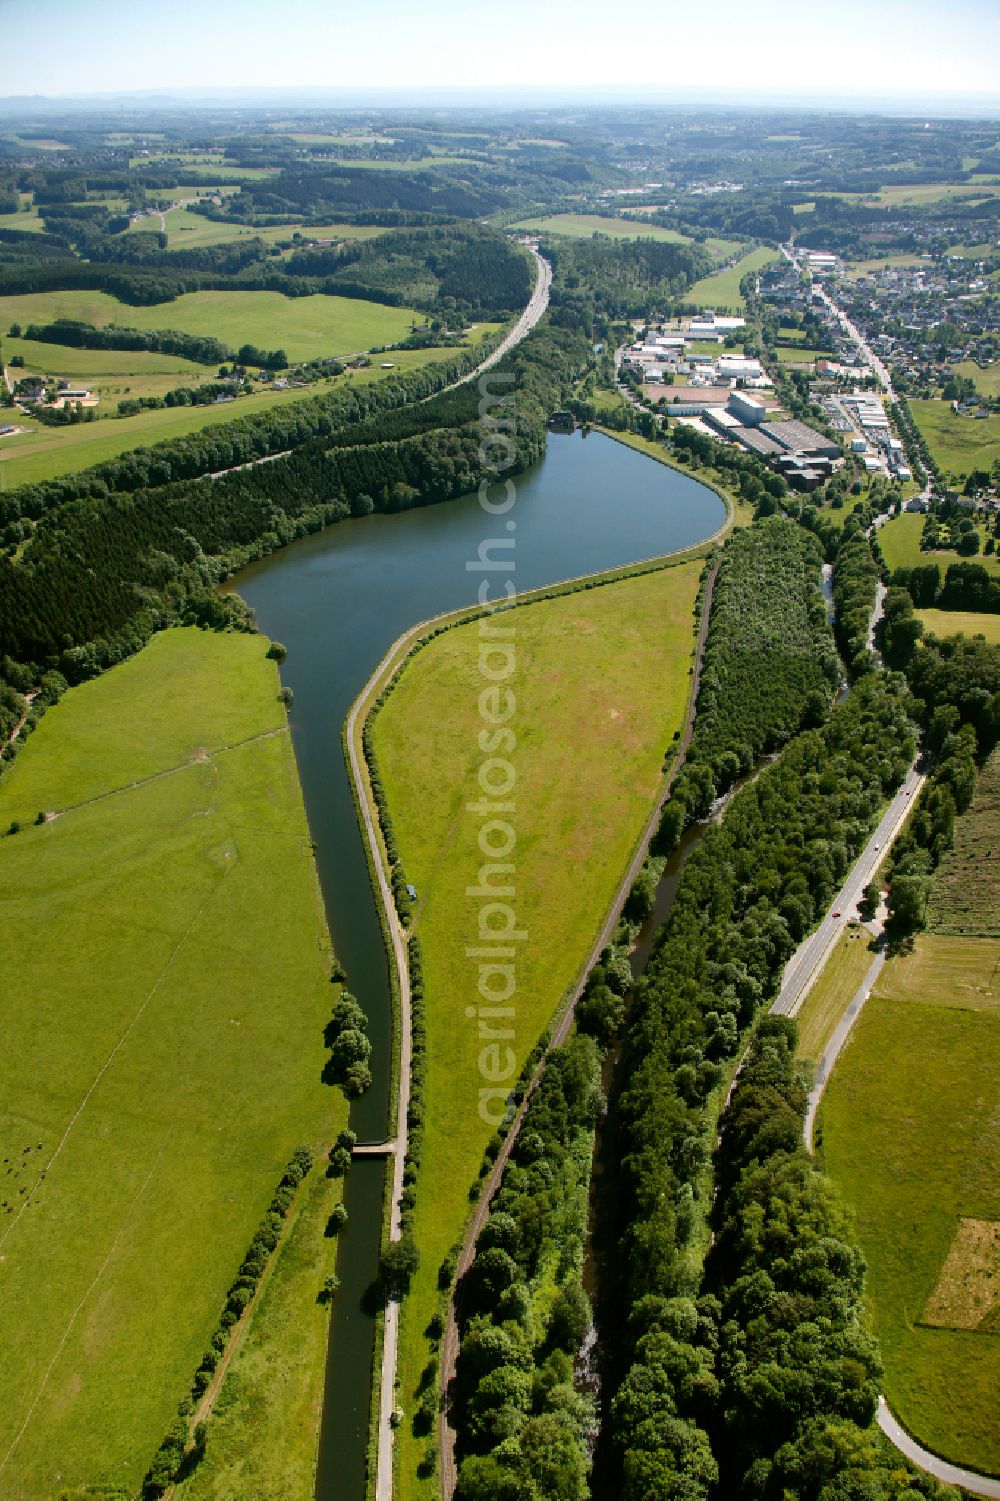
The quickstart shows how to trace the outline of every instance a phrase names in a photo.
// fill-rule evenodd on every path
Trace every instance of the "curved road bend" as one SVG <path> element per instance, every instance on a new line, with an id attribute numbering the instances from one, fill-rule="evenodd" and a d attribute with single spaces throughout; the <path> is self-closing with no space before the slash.
<path id="1" fill-rule="evenodd" d="M 549 1053 L 567 1040 L 575 1009 L 588 975 L 614 932 L 626 899 L 646 855 L 672 784 L 683 764 L 693 733 L 696 704 L 710 619 L 712 598 L 720 560 L 715 560 L 706 583 L 688 712 L 674 762 L 644 829 L 599 934 L 580 973 L 579 980 L 562 1011 L 554 1031 L 530 1081 L 468 1223 L 459 1254 L 441 1349 L 440 1388 L 446 1402 L 439 1416 L 438 1431 L 443 1501 L 452 1501 L 456 1488 L 455 1433 L 448 1420 L 447 1395 L 455 1374 L 459 1346 L 454 1291 L 473 1261 L 477 1239 L 488 1217 L 489 1209 L 522 1124 L 529 1102 L 544 1069 Z"/>
<path id="2" fill-rule="evenodd" d="M 779 1014 L 795 1016 L 835 942 L 846 928 L 852 909 L 903 826 L 908 812 L 926 778 L 911 768 L 819 929 L 801 945 L 787 965 L 782 989 L 771 1010 Z M 878 1427 L 906 1459 L 944 1483 L 992 1501 L 1000 1501 L 1000 1481 L 946 1462 L 917 1443 L 895 1419 L 884 1398 L 880 1395 L 877 1416 Z M 815 1121 L 821 1098 L 834 1066 L 863 1007 L 871 993 L 886 961 L 885 948 L 878 950 L 861 983 L 848 1002 L 817 1065 L 816 1081 L 809 1097 L 804 1125 L 805 1146 L 812 1154 Z"/>
<path id="3" fill-rule="evenodd" d="M 958 1487 L 975 1495 L 988 1498 L 1000 1498 L 1000 1481 L 965 1469 L 943 1460 L 918 1444 L 894 1418 L 884 1398 L 879 1397 L 877 1423 L 882 1432 L 899 1451 L 915 1465 L 933 1475 L 944 1483 Z"/>
<path id="4" fill-rule="evenodd" d="M 454 389 L 475 379 L 499 361 L 531 331 L 541 318 L 549 303 L 552 275 L 552 266 L 534 246 L 527 246 L 536 263 L 536 281 L 529 302 L 513 327 L 497 346 L 484 360 L 465 375 L 423 400 L 429 400 L 445 391 Z"/>

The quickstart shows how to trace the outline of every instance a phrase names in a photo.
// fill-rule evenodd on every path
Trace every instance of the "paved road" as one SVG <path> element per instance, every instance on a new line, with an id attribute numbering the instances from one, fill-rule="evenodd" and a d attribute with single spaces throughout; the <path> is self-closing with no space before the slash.
<path id="1" fill-rule="evenodd" d="M 858 328 L 848 317 L 820 283 L 814 281 L 814 288 L 820 295 L 824 303 L 838 320 L 845 331 L 858 348 L 884 388 L 887 397 L 891 402 L 896 399 L 892 388 L 890 375 L 884 364 L 871 348 Z M 780 248 L 783 255 L 798 269 L 799 261 L 793 250 L 783 244 Z"/>
<path id="2" fill-rule="evenodd" d="M 906 777 L 817 929 L 802 942 L 786 965 L 781 989 L 772 1009 L 776 1014 L 795 1016 L 833 945 L 844 933 L 856 910 L 865 888 L 873 881 L 878 868 L 901 828 L 912 804 L 927 778 L 911 765 Z"/>
<path id="3" fill-rule="evenodd" d="M 787 965 L 781 992 L 772 1009 L 780 1014 L 795 1016 L 833 945 L 846 927 L 852 909 L 903 826 L 907 814 L 925 779 L 912 767 L 818 931 L 802 944 Z M 944 1483 L 962 1488 L 972 1494 L 1000 1501 L 1000 1482 L 944 1461 L 911 1438 L 893 1416 L 883 1396 L 879 1397 L 877 1424 L 891 1443 L 911 1462 Z M 846 1007 L 818 1063 L 815 1083 L 809 1097 L 803 1133 L 807 1149 L 812 1153 L 816 1113 L 835 1064 L 866 1001 L 871 994 L 887 958 L 885 948 L 880 948 Z"/>
<path id="4" fill-rule="evenodd" d="M 697 697 L 710 619 L 712 598 L 719 565 L 718 559 L 710 572 L 705 591 L 688 712 L 671 771 L 653 809 L 600 932 L 582 969 L 576 986 L 564 1008 L 551 1039 L 526 1090 L 468 1224 L 457 1262 L 440 1357 L 440 1388 L 444 1401 L 437 1425 L 443 1501 L 453 1501 L 457 1484 L 454 1431 L 449 1422 L 448 1393 L 455 1375 L 459 1346 L 454 1290 L 472 1263 L 479 1234 L 485 1225 L 491 1203 L 519 1133 L 531 1097 L 542 1075 L 549 1053 L 565 1041 L 573 1021 L 574 1010 L 590 972 L 613 933 L 629 891 L 646 856 L 664 804 L 689 748 L 694 726 Z"/>
<path id="5" fill-rule="evenodd" d="M 1000 1498 L 1000 1480 L 990 1478 L 951 1464 L 928 1451 L 911 1438 L 893 1416 L 884 1398 L 880 1396 L 877 1417 L 878 1426 L 894 1446 L 915 1465 L 933 1475 L 944 1483 L 958 1487 L 975 1495 L 990 1498 Z"/>
<path id="6" fill-rule="evenodd" d="M 549 302 L 552 274 L 551 265 L 534 246 L 528 246 L 536 264 L 536 283 L 529 302 L 514 326 L 491 354 L 471 371 L 444 389 L 449 390 L 475 379 L 499 361 L 530 332 L 544 314 Z"/>

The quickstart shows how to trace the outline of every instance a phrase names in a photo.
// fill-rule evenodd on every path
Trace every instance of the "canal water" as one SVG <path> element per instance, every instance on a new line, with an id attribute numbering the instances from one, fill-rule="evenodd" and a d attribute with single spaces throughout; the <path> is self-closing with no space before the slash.
<path id="1" fill-rule="evenodd" d="M 361 1140 L 384 1138 L 389 1117 L 392 1017 L 386 957 L 342 750 L 341 729 L 350 705 L 394 639 L 418 621 L 473 602 L 484 577 L 498 595 L 509 575 L 519 592 L 695 545 L 719 529 L 726 513 L 719 497 L 698 482 L 600 433 L 550 434 L 545 459 L 516 482 L 516 502 L 504 517 L 488 516 L 475 495 L 394 515 L 351 520 L 296 543 L 236 576 L 231 585 L 255 608 L 260 628 L 289 649 L 281 679 L 294 691 L 291 728 L 326 911 L 336 952 L 369 1019 L 373 1077 L 372 1088 L 352 1107 L 351 1124 Z M 349 1221 L 339 1239 L 337 1270 L 341 1280 L 332 1318 L 316 1490 L 319 1501 L 360 1501 L 364 1494 L 374 1330 L 367 1294 L 377 1268 L 385 1166 L 378 1158 L 355 1162 L 345 1187 Z M 476 565 L 482 543 L 499 542 L 485 556 L 504 560 L 504 570 L 484 574 Z"/>

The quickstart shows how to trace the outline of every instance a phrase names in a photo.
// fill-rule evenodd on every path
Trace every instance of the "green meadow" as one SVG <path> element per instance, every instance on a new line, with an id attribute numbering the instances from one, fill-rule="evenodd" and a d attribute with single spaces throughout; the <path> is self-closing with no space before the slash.
<path id="1" fill-rule="evenodd" d="M 683 301 L 703 307 L 712 307 L 719 311 L 728 309 L 737 314 L 743 310 L 743 303 L 739 288 L 740 281 L 748 273 L 760 269 L 778 258 L 777 253 L 765 247 L 758 247 L 744 256 L 733 265 L 695 283 L 684 295 Z"/>
<path id="2" fill-rule="evenodd" d="M 650 238 L 677 243 L 690 243 L 689 237 L 676 231 L 652 224 L 645 224 L 640 221 L 590 214 L 563 213 L 551 216 L 524 220 L 514 227 L 523 231 L 564 235 L 575 237 L 588 237 L 595 233 L 618 239 Z"/>
<path id="3" fill-rule="evenodd" d="M 559 1006 L 598 930 L 661 784 L 663 761 L 686 710 L 700 560 L 596 588 L 525 605 L 496 619 L 515 628 L 516 666 L 507 683 L 516 698 L 516 748 L 508 753 L 516 772 L 516 882 L 518 923 L 528 936 L 518 951 L 515 1053 L 520 1064 Z M 475 996 L 476 970 L 464 952 L 477 933 L 478 900 L 468 895 L 484 859 L 477 845 L 478 822 L 464 808 L 479 795 L 479 696 L 485 681 L 478 668 L 479 623 L 449 629 L 412 657 L 374 724 L 375 749 L 403 862 L 420 895 L 414 925 L 423 946 L 429 1044 L 424 1147 L 414 1224 L 422 1261 L 404 1310 L 400 1355 L 400 1405 L 412 1413 L 415 1390 L 429 1353 L 424 1329 L 438 1305 L 437 1268 L 459 1236 L 470 1207 L 468 1196 L 491 1128 L 479 1117 L 480 1046 L 465 1004 Z M 424 1446 L 403 1424 L 399 1494 L 406 1498 L 434 1494 L 414 1473 Z"/>
<path id="4" fill-rule="evenodd" d="M 910 404 L 913 417 L 938 464 L 945 470 L 958 475 L 966 475 L 974 469 L 989 471 L 1000 457 L 1000 416 L 990 415 L 983 420 L 955 413 L 949 403 L 938 400 L 913 399 Z"/>
<path id="5" fill-rule="evenodd" d="M 331 1004 L 329 942 L 278 678 L 262 637 L 175 629 L 157 636 L 138 656 L 70 692 L 49 711 L 0 784 L 0 827 L 20 820 L 26 827 L 0 840 L 5 1039 L 0 1061 L 0 1337 L 4 1354 L 0 1409 L 0 1495 L 49 1501 L 60 1487 L 102 1483 L 134 1494 L 214 1329 L 225 1295 L 284 1166 L 298 1143 L 324 1148 L 347 1118 L 342 1096 L 322 1083 L 323 1029 Z M 37 812 L 57 815 L 36 827 Z"/>
<path id="6" fill-rule="evenodd" d="M 910 969 L 905 999 L 880 993 L 894 990 L 893 960 L 884 971 L 885 983 L 867 1004 L 836 1067 L 821 1108 L 822 1151 L 826 1167 L 853 1212 L 856 1232 L 868 1265 L 867 1302 L 885 1366 L 884 1393 L 896 1417 L 925 1447 L 956 1463 L 990 1473 L 1000 1473 L 1000 1434 L 996 1422 L 996 1393 L 1000 1384 L 1000 1341 L 997 1337 L 997 1267 L 977 1266 L 962 1241 L 963 1224 L 987 1230 L 1000 1219 L 1000 1182 L 995 1171 L 1000 1145 L 1000 1121 L 996 1109 L 996 1080 L 1000 1064 L 1000 1015 L 996 1003 L 997 942 L 979 972 L 988 994 L 955 991 L 948 949 L 969 940 L 924 940 L 921 961 Z M 950 1284 L 980 1286 L 980 1306 L 957 1307 L 943 1320 L 933 1307 Z M 945 1005 L 934 997 L 939 989 L 948 996 Z"/>
<path id="7" fill-rule="evenodd" d="M 863 980 L 873 958 L 868 931 L 859 924 L 851 923 L 845 933 L 839 938 L 806 996 L 796 1018 L 798 1029 L 797 1055 L 802 1058 L 819 1059 L 837 1024 Z"/>
<path id="8" fill-rule="evenodd" d="M 945 549 L 924 552 L 919 548 L 925 517 L 918 513 L 903 513 L 878 530 L 878 538 L 880 546 L 890 571 L 900 568 L 912 568 L 935 562 L 939 565 L 942 581 L 949 564 L 972 561 L 983 565 L 991 574 L 1000 571 L 1000 561 L 995 554 L 987 555 L 981 552 L 971 559 L 962 557 L 957 551 Z"/>
<path id="9" fill-rule="evenodd" d="M 246 341 L 265 349 L 283 348 L 292 361 L 353 353 L 406 337 L 415 321 L 423 323 L 424 317 L 414 311 L 356 299 L 316 294 L 292 299 L 273 291 L 203 291 L 186 294 L 168 302 L 142 308 L 126 305 L 107 292 L 71 290 L 0 298 L 0 330 L 5 332 L 12 324 L 45 323 L 60 318 L 71 318 L 102 326 L 112 323 L 145 329 L 173 329 L 196 335 L 214 336 L 236 349 Z"/>
<path id="10" fill-rule="evenodd" d="M 374 356 L 369 366 L 299 388 L 275 391 L 267 389 L 222 405 L 154 409 L 126 418 L 109 420 L 124 395 L 160 394 L 179 385 L 200 384 L 212 377 L 213 369 L 163 355 L 73 350 L 31 341 L 17 341 L 22 348 L 67 356 L 65 363 L 47 362 L 46 374 L 69 375 L 106 395 L 106 411 L 98 421 L 62 427 L 46 427 L 29 417 L 17 416 L 17 424 L 27 430 L 0 439 L 0 489 L 43 480 L 80 470 L 134 449 L 195 432 L 280 405 L 305 400 L 352 380 L 365 384 L 450 359 L 457 346 L 417 350 L 394 350 L 384 356 Z M 496 333 L 502 325 L 484 322 L 473 327 L 457 347 L 474 346 Z M 130 367 L 117 374 L 95 367 L 95 362 Z M 161 373 L 164 364 L 181 366 L 174 375 Z"/>

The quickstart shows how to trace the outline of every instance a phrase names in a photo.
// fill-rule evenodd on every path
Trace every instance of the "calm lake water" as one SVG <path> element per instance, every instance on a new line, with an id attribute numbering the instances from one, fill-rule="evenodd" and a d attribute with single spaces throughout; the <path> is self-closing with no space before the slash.
<path id="1" fill-rule="evenodd" d="M 289 649 L 281 679 L 293 689 L 292 733 L 331 934 L 352 990 L 367 1010 L 372 1044 L 373 1087 L 352 1107 L 351 1124 L 361 1140 L 384 1138 L 389 1113 L 392 1025 L 387 962 L 342 750 L 341 731 L 349 707 L 393 640 L 416 622 L 475 601 L 481 579 L 490 578 L 498 595 L 508 575 L 521 591 L 688 547 L 712 535 L 724 521 L 724 503 L 708 488 L 603 434 L 550 435 L 544 461 L 516 481 L 516 502 L 504 517 L 487 516 L 475 495 L 395 515 L 352 520 L 300 541 L 236 576 L 232 584 L 255 609 L 261 629 Z M 346 1188 L 349 1223 L 340 1237 L 337 1268 L 342 1287 L 334 1303 L 316 1492 L 321 1501 L 361 1501 L 364 1491 L 374 1325 L 362 1302 L 377 1268 L 384 1163 L 372 1159 L 354 1164 Z M 501 543 L 487 555 L 506 565 L 487 575 L 474 565 L 483 542 Z"/>

